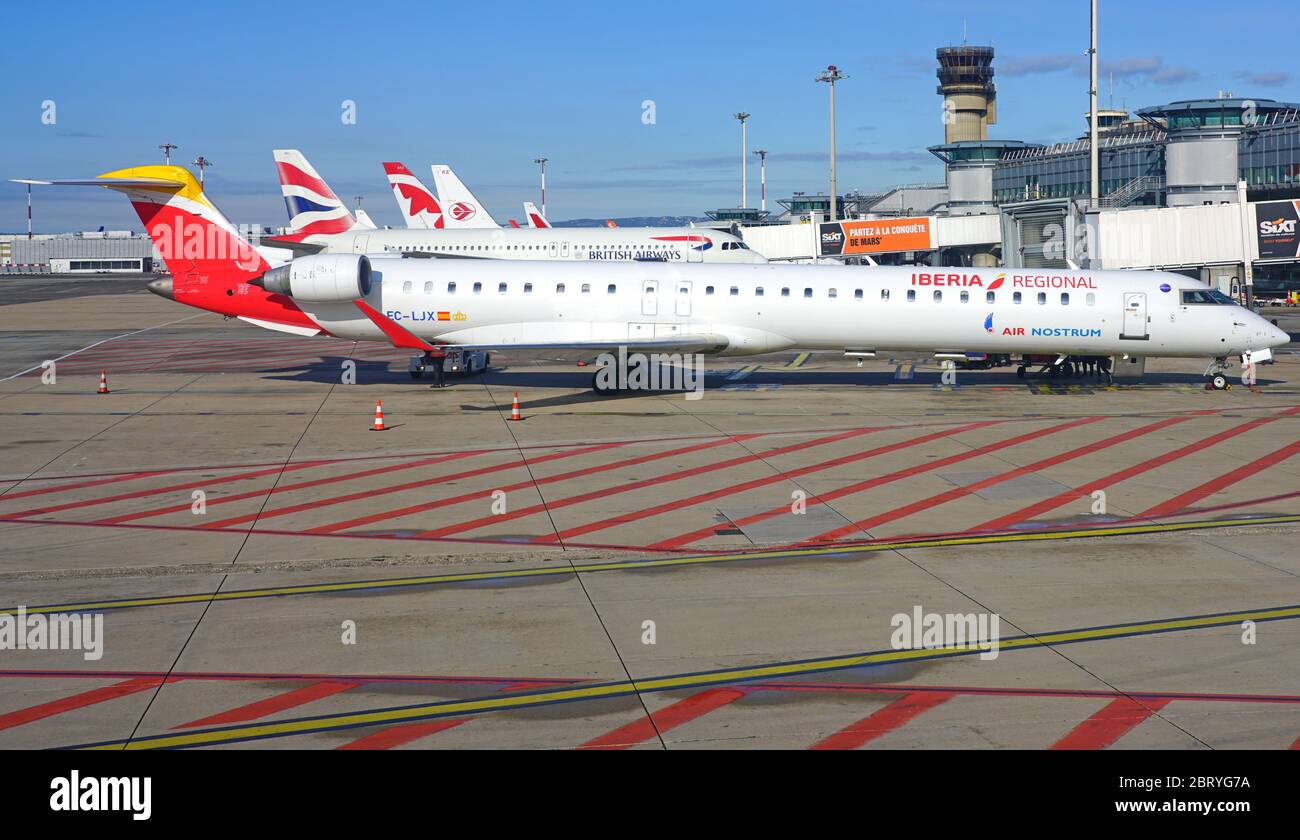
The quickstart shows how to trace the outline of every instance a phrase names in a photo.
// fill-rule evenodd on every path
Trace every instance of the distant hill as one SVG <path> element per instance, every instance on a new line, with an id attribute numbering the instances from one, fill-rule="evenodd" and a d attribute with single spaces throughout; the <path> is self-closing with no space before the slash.
<path id="1" fill-rule="evenodd" d="M 612 219 L 618 227 L 687 227 L 692 222 L 701 222 L 708 221 L 706 217 L 688 216 L 643 216 L 641 217 L 620 217 Z M 552 222 L 553 226 L 559 228 L 565 228 L 600 227 L 605 226 L 606 219 L 576 219 Z"/>

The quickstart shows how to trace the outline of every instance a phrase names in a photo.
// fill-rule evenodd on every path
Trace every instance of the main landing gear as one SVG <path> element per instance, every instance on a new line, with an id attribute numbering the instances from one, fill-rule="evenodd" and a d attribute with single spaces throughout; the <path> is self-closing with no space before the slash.
<path id="1" fill-rule="evenodd" d="M 1017 377 L 1023 379 L 1029 376 L 1047 376 L 1053 380 L 1080 378 L 1094 376 L 1099 382 L 1112 383 L 1111 366 L 1111 358 L 1103 356 L 1060 356 L 1031 354 L 1024 356 L 1016 371 Z M 1031 373 L 1027 370 L 1030 365 L 1039 365 L 1038 371 Z"/>

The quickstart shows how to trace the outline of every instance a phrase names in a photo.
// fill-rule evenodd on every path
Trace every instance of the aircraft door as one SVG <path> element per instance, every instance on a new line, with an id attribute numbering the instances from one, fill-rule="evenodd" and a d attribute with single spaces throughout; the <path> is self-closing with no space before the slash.
<path id="1" fill-rule="evenodd" d="M 692 285 L 691 281 L 679 280 L 676 285 L 676 294 L 675 311 L 678 316 L 691 316 L 692 292 Z"/>
<path id="2" fill-rule="evenodd" d="M 693 235 L 685 243 L 687 262 L 703 262 L 703 253 L 702 246 L 705 244 L 701 235 Z"/>
<path id="3" fill-rule="evenodd" d="M 658 294 L 658 285 L 656 280 L 643 280 L 642 303 L 641 313 L 646 316 L 653 316 L 657 315 Z"/>
<path id="4" fill-rule="evenodd" d="M 366 249 L 369 239 L 368 235 L 359 235 L 354 238 L 353 251 L 358 254 L 362 254 L 366 253 Z"/>
<path id="5" fill-rule="evenodd" d="M 1148 322 L 1146 293 L 1125 292 L 1123 296 L 1124 305 L 1123 328 L 1120 339 L 1143 340 L 1148 338 L 1147 324 Z"/>
<path id="6" fill-rule="evenodd" d="M 558 256 L 559 246 L 557 242 L 551 242 L 549 245 L 548 254 L 550 258 L 555 258 Z"/>
<path id="7" fill-rule="evenodd" d="M 560 250 L 560 258 L 565 259 L 569 259 L 570 255 L 570 243 L 566 241 L 561 243 Z"/>

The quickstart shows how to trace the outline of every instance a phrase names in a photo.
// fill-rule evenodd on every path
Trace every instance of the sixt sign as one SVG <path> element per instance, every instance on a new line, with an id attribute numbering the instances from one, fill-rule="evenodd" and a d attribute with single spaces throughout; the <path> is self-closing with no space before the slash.
<path id="1" fill-rule="evenodd" d="M 1255 204 L 1257 224 L 1256 230 L 1259 255 L 1260 260 L 1275 259 L 1294 259 L 1300 255 L 1300 201 L 1259 202 Z"/>

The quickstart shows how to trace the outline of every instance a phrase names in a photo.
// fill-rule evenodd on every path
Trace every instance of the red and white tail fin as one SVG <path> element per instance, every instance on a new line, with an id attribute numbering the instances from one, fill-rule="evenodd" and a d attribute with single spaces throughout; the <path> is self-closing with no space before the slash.
<path id="1" fill-rule="evenodd" d="M 318 334 L 322 329 L 288 298 L 248 284 L 271 268 L 269 263 L 204 194 L 203 188 L 190 172 L 178 166 L 149 165 L 108 172 L 93 179 L 33 182 L 54 185 L 103 187 L 126 195 L 172 276 L 169 297 L 181 303 L 279 329 L 286 328 L 301 334 Z"/>
<path id="2" fill-rule="evenodd" d="M 400 162 L 384 162 L 383 166 L 396 201 L 408 228 L 415 229 L 441 229 L 446 226 L 442 207 L 431 191 Z"/>
<path id="3" fill-rule="evenodd" d="M 469 229 L 474 228 L 499 228 L 500 226 L 447 165 L 433 164 L 432 169 L 435 187 L 445 212 L 447 228 Z"/>
<path id="4" fill-rule="evenodd" d="M 526 217 L 530 227 L 537 228 L 551 228 L 552 226 L 542 213 L 541 213 L 533 202 L 524 202 L 523 204 Z"/>
<path id="5" fill-rule="evenodd" d="M 274 150 L 273 155 L 290 221 L 289 226 L 293 233 L 301 235 L 336 234 L 362 227 L 299 150 Z"/>

